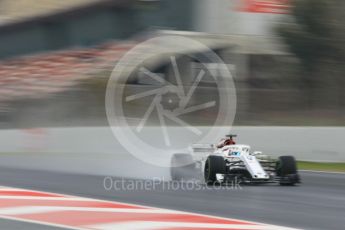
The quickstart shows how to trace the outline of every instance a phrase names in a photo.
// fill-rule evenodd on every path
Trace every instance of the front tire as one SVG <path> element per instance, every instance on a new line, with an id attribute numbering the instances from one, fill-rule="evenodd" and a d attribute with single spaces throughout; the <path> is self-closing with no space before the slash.
<path id="1" fill-rule="evenodd" d="M 225 162 L 222 156 L 209 156 L 206 161 L 205 164 L 204 173 L 204 177 L 206 184 L 211 185 L 216 183 L 217 181 L 216 174 L 225 174 L 226 168 Z"/>
<path id="2" fill-rule="evenodd" d="M 300 179 L 297 170 L 297 164 L 295 158 L 292 156 L 280 156 L 277 162 L 276 173 L 279 178 L 280 176 L 280 185 L 295 185 L 295 184 L 300 182 Z"/>

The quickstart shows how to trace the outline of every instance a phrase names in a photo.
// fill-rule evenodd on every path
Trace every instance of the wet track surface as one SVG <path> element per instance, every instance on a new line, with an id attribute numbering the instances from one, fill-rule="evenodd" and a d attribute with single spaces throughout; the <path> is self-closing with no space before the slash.
<path id="1" fill-rule="evenodd" d="M 157 182 L 137 181 L 137 190 L 132 190 L 135 181 L 130 179 L 112 178 L 112 182 L 116 181 L 116 186 L 109 190 L 104 188 L 104 181 L 105 177 L 88 175 L 65 174 L 52 172 L 16 169 L 0 168 L 0 186 L 9 186 L 53 192 L 68 194 L 101 199 L 118 201 L 178 210 L 242 219 L 305 229 L 342 229 L 345 224 L 345 174 L 301 172 L 302 184 L 294 187 L 280 186 L 275 184 L 261 185 L 247 185 L 234 188 L 216 187 L 207 187 L 190 183 L 181 184 L 168 182 L 163 183 Z M 34 224 L 30 224 L 9 220 L 0 219 L 0 229 L 59 229 L 54 227 L 41 226 Z M 112 184 L 108 178 L 106 185 L 107 187 Z"/>

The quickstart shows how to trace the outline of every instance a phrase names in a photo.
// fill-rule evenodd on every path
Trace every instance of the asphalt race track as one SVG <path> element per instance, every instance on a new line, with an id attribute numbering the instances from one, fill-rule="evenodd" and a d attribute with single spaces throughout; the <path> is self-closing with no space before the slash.
<path id="1" fill-rule="evenodd" d="M 123 183 L 121 178 L 111 178 L 119 182 L 117 188 L 121 185 L 125 186 L 122 190 L 116 189 L 106 190 L 104 186 L 104 177 L 100 176 L 67 174 L 52 172 L 5 168 L 1 167 L 0 172 L 0 186 L 8 186 L 81 196 L 100 199 L 118 201 L 151 206 L 199 213 L 266 223 L 305 229 L 342 229 L 345 225 L 345 174 L 301 172 L 302 184 L 298 186 L 290 187 L 274 185 L 246 185 L 236 189 L 217 187 L 209 187 L 201 186 L 192 188 L 173 186 L 171 182 L 157 183 L 148 190 L 144 189 L 131 190 L 127 185 L 134 182 L 130 179 L 126 179 Z M 41 226 L 30 223 L 25 223 L 12 220 L 0 219 L 0 229 L 60 229 L 55 227 Z"/>

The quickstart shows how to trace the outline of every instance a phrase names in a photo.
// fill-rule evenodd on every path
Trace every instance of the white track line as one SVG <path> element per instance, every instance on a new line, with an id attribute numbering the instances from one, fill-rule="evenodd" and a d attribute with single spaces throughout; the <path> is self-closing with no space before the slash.
<path id="1" fill-rule="evenodd" d="M 324 171 L 310 170 L 298 170 L 301 172 L 306 172 L 317 173 L 332 174 L 338 174 L 345 175 L 345 172 L 341 172 L 329 171 Z"/>
<path id="2" fill-rule="evenodd" d="M 172 210 L 158 209 L 145 209 L 123 208 L 97 208 L 81 207 L 59 206 L 18 206 L 20 207 L 0 208 L 0 215 L 18 215 L 33 214 L 53 212 L 66 211 L 90 212 L 100 212 L 123 213 L 134 213 L 155 214 L 185 214 L 182 212 Z"/>
<path id="3" fill-rule="evenodd" d="M 0 200 L 3 199 L 9 199 L 26 200 L 49 200 L 66 201 L 96 201 L 94 200 L 89 198 L 75 197 L 48 197 L 30 196 L 12 196 L 8 195 L 6 196 L 0 196 Z"/>
<path id="4" fill-rule="evenodd" d="M 294 230 L 291 228 L 285 228 L 280 226 L 266 225 L 261 225 L 239 224 L 226 224 L 204 223 L 178 222 L 141 221 L 132 221 L 128 222 L 124 222 L 110 223 L 97 225 L 85 226 L 88 228 L 104 230 L 112 230 L 116 229 L 127 230 L 152 230 L 156 229 L 175 228 L 188 228 L 199 229 L 206 228 L 211 229 L 209 228 L 218 229 L 231 229 L 264 230 Z"/>

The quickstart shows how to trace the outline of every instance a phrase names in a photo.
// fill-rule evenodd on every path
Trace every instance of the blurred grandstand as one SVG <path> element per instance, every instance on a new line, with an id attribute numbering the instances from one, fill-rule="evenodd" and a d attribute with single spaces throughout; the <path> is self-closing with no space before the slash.
<path id="1" fill-rule="evenodd" d="M 22 127 L 81 125 L 107 125 L 104 108 L 104 95 L 106 83 L 114 66 L 121 56 L 138 42 L 157 35 L 174 34 L 191 37 L 206 44 L 221 56 L 234 74 L 238 97 L 238 109 L 235 125 L 345 125 L 343 99 L 338 95 L 332 95 L 334 86 L 320 87 L 314 97 L 315 103 L 310 103 L 306 99 L 305 88 L 300 81 L 299 60 L 291 54 L 279 38 L 270 34 L 273 30 L 272 21 L 277 22 L 277 16 L 269 11 L 269 7 L 255 9 L 261 15 L 253 17 L 253 12 L 226 12 L 228 1 L 219 0 L 218 5 L 209 0 L 153 0 L 149 1 L 137 0 L 78 0 L 68 1 L 46 0 L 1 0 L 0 8 L 0 128 Z M 207 124 L 206 116 L 189 118 L 199 124 Z M 148 83 L 131 82 L 133 89 Z M 156 67 L 168 73 L 164 62 Z M 318 82 L 323 86 L 325 79 Z M 139 109 L 134 112 L 139 114 L 140 106 L 136 105 Z M 227 23 L 231 17 L 232 23 Z"/>
<path id="2" fill-rule="evenodd" d="M 84 5 L 95 2 L 100 0 L 71 0 L 67 1 L 53 0 L 18 0 L 14 1 L 8 0 L 0 0 L 0 10 L 1 14 L 0 19 L 0 23 L 3 24 L 10 23 L 22 20 L 26 20 L 32 18 L 47 15 L 61 11 L 65 11 L 66 9 L 77 8 Z"/>
<path id="3" fill-rule="evenodd" d="M 48 93 L 55 93 L 63 91 L 75 86 L 78 80 L 85 78 L 90 77 L 90 74 L 100 72 L 104 70 L 110 70 L 114 67 L 115 63 L 131 46 L 129 42 L 125 44 L 114 42 L 105 43 L 93 48 L 68 49 L 54 52 L 49 52 L 45 53 L 14 58 L 0 62 L 0 82 L 1 88 L 0 101 L 3 102 L 11 100 L 15 100 L 31 98 L 39 98 L 46 97 Z"/>

